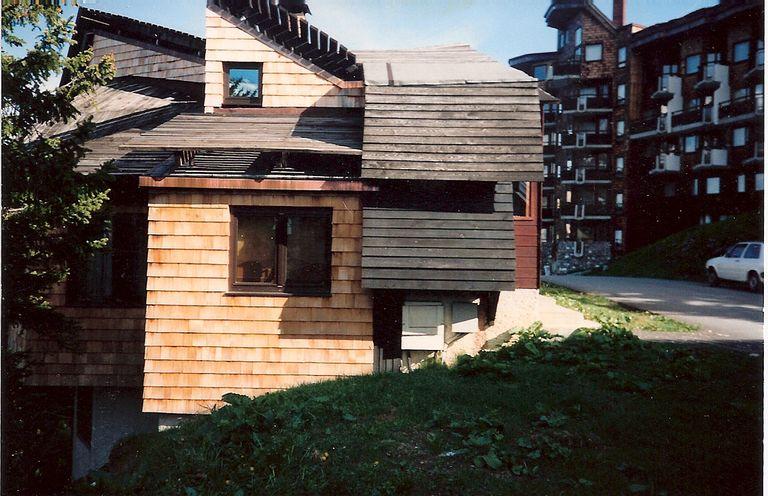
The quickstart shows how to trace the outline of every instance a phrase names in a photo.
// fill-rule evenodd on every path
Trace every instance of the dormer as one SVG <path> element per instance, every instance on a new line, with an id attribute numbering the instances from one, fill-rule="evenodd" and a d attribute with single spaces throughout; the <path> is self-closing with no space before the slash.
<path id="1" fill-rule="evenodd" d="M 315 107 L 356 108 L 363 106 L 362 87 L 362 69 L 353 53 L 330 36 L 307 22 L 303 15 L 310 11 L 303 0 L 283 0 L 277 5 L 268 0 L 208 0 L 206 12 L 206 82 L 205 109 L 206 113 L 229 112 L 256 107 L 302 108 Z"/>

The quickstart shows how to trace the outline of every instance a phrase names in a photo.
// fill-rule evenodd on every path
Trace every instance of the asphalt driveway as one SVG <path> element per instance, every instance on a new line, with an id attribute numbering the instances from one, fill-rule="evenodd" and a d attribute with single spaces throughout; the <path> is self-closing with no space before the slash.
<path id="1" fill-rule="evenodd" d="M 641 333 L 641 337 L 649 339 L 706 341 L 751 350 L 762 349 L 763 335 L 763 295 L 732 288 L 713 288 L 701 283 L 655 279 L 570 275 L 542 276 L 544 281 L 584 292 L 598 294 L 629 306 L 665 315 L 684 322 L 699 325 L 700 331 L 693 333 Z"/>

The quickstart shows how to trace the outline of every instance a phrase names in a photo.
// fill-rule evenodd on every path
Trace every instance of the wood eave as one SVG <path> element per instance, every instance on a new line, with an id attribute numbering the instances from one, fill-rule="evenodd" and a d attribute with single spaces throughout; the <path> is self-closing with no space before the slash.
<path id="1" fill-rule="evenodd" d="M 139 176 L 139 187 L 154 188 L 193 189 L 245 190 L 282 191 L 311 192 L 373 192 L 378 191 L 378 187 L 359 181 L 302 180 L 258 179 L 233 179 L 213 178 L 167 177 L 159 179 L 148 176 Z"/>

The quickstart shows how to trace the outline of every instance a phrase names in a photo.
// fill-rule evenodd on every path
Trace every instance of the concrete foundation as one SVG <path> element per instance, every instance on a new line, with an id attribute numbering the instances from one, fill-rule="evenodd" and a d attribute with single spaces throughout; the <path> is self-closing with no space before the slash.
<path id="1" fill-rule="evenodd" d="M 78 479 L 84 476 L 90 471 L 100 468 L 107 463 L 111 450 L 121 439 L 133 434 L 158 431 L 158 415 L 142 413 L 142 390 L 137 388 L 96 388 L 79 388 L 74 412 L 72 478 Z"/>

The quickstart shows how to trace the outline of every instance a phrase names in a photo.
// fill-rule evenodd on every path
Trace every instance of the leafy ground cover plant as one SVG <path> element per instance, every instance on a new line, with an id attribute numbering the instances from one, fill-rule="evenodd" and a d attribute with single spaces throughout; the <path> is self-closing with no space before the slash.
<path id="1" fill-rule="evenodd" d="M 613 327 L 580 332 L 565 340 L 552 336 L 537 326 L 521 331 L 502 347 L 461 359 L 455 367 L 430 366 L 408 374 L 378 374 L 307 385 L 253 399 L 227 394 L 227 406 L 183 424 L 177 429 L 128 439 L 112 453 L 110 464 L 77 485 L 77 494 L 171 494 L 194 495 L 225 494 L 442 494 L 630 494 L 649 495 L 720 494 L 759 494 L 761 483 L 761 439 L 762 363 L 760 358 L 718 349 L 696 349 L 644 343 L 624 329 Z"/>

